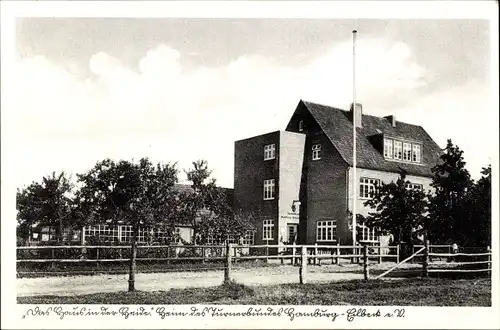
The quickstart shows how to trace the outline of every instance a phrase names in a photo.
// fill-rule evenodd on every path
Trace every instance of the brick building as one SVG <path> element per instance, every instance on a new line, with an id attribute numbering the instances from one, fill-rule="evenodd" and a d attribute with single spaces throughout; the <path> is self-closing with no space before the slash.
<path id="1" fill-rule="evenodd" d="M 431 168 L 438 162 L 441 150 L 422 127 L 397 121 L 394 116 L 378 117 L 363 114 L 360 103 L 348 111 L 301 100 L 284 131 L 278 131 L 253 137 L 235 142 L 234 208 L 253 220 L 256 230 L 254 244 L 272 244 L 296 242 L 300 244 L 352 244 L 352 236 L 349 213 L 352 209 L 353 115 L 357 126 L 357 164 L 356 176 L 358 182 L 356 208 L 358 214 L 367 215 L 370 209 L 363 205 L 377 181 L 388 183 L 398 178 L 401 172 L 405 171 L 412 186 L 428 190 L 431 182 Z M 357 241 L 378 241 L 379 237 L 374 230 L 361 226 L 357 230 Z"/>

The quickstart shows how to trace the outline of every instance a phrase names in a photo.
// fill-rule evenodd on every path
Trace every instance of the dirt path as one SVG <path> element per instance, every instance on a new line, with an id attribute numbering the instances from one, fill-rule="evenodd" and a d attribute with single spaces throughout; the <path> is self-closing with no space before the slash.
<path id="1" fill-rule="evenodd" d="M 71 276 L 63 277 L 19 278 L 16 283 L 18 296 L 51 295 L 74 295 L 107 292 L 127 291 L 128 275 L 122 274 L 117 275 Z M 144 291 L 153 291 L 168 290 L 172 288 L 203 287 L 216 286 L 221 284 L 223 280 L 223 270 L 215 271 L 191 272 L 151 273 L 142 273 L 136 274 L 136 289 Z M 299 267 L 285 266 L 241 269 L 235 269 L 232 273 L 232 278 L 239 283 L 250 285 L 263 285 L 293 283 L 299 283 Z M 307 282 L 335 281 L 357 279 L 362 279 L 363 275 L 359 266 L 353 265 L 349 267 L 329 266 L 319 266 L 308 267 Z M 381 266 L 375 267 L 375 271 L 390 267 Z"/>

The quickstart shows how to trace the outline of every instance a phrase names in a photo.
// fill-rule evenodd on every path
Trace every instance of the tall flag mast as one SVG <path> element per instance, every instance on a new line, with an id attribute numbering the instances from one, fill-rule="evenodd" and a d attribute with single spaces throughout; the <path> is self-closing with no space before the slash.
<path id="1" fill-rule="evenodd" d="M 353 167 L 352 190 L 353 193 L 352 198 L 352 228 L 353 246 L 355 246 L 357 241 L 356 235 L 357 233 L 356 226 L 357 228 L 356 214 L 357 187 L 356 168 L 357 164 L 356 149 L 356 113 L 357 108 L 356 99 L 356 70 L 355 72 L 356 64 L 356 38 L 357 30 L 353 30 L 353 80 L 352 78 L 353 86 L 353 104 L 352 108 L 353 122 Z"/>

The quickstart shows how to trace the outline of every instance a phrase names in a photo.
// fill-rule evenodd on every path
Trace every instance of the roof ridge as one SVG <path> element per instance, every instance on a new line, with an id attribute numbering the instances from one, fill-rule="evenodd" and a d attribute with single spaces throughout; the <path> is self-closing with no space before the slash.
<path id="1" fill-rule="evenodd" d="M 320 103 L 303 100 L 300 100 L 303 102 L 307 104 L 310 104 L 325 107 L 330 108 L 334 110 L 341 111 L 349 113 L 351 111 L 336 107 Z M 392 115 L 381 116 L 377 116 L 375 115 L 362 113 L 362 116 L 377 118 L 381 119 L 385 119 L 385 117 L 390 116 Z M 421 125 L 412 124 L 407 122 L 399 121 L 396 122 L 400 123 L 417 127 L 419 127 L 423 128 L 423 126 Z"/>

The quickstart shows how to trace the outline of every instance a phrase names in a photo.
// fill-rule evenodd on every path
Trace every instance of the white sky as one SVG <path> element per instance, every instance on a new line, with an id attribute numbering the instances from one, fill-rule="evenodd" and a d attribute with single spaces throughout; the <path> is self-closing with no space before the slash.
<path id="1" fill-rule="evenodd" d="M 398 120 L 422 125 L 441 147 L 449 137 L 464 150 L 465 159 L 473 176 L 477 178 L 481 168 L 491 162 L 493 150 L 485 141 L 497 140 L 494 120 L 495 112 L 489 105 L 489 22 L 485 20 L 384 20 L 294 19 L 102 19 L 32 18 L 16 20 L 16 57 L 13 78 L 9 86 L 12 97 L 3 105 L 15 130 L 16 152 L 14 185 L 21 187 L 53 171 L 64 170 L 73 174 L 85 171 L 102 158 L 127 159 L 149 157 L 154 161 L 178 162 L 179 168 L 186 168 L 196 159 L 207 159 L 220 186 L 232 187 L 234 141 L 270 131 L 283 130 L 300 99 L 327 104 L 347 109 L 352 98 L 352 28 L 358 29 L 357 58 L 358 100 L 363 103 L 364 113 L 381 116 L 395 113 Z"/>

